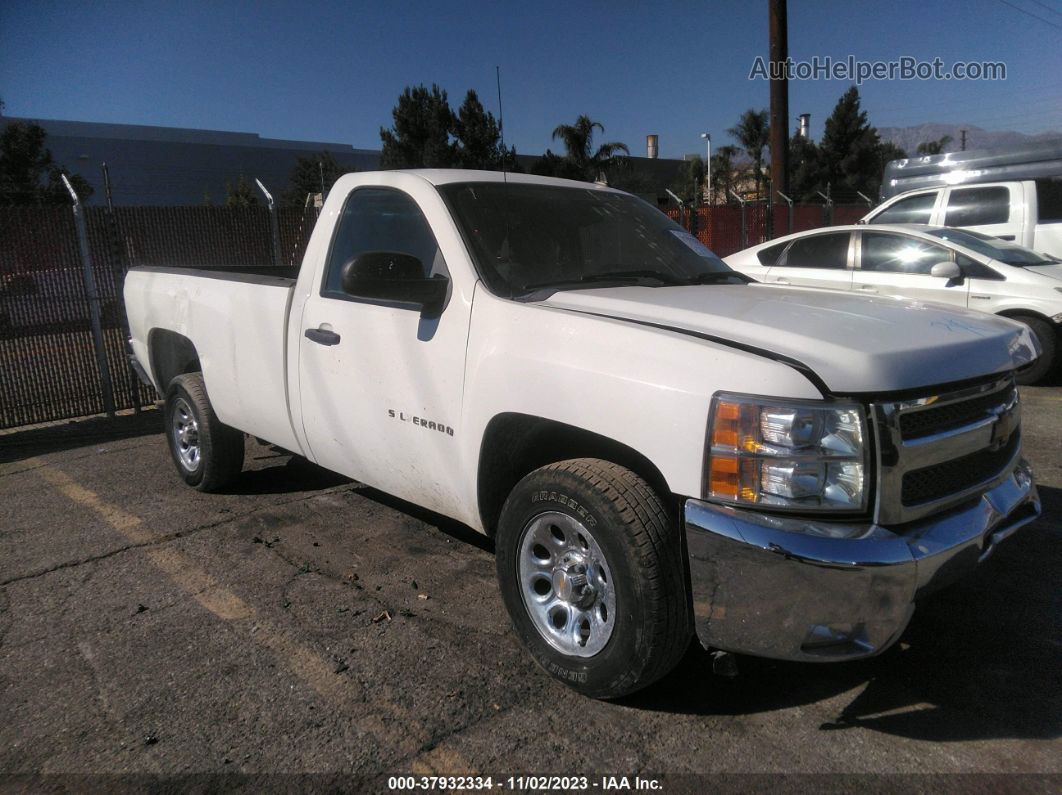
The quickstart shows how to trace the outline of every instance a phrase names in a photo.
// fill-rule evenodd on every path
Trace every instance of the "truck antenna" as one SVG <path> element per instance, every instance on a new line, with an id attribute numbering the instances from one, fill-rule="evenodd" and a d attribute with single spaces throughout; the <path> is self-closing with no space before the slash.
<path id="1" fill-rule="evenodd" d="M 499 135 L 502 152 L 501 167 L 503 175 L 503 180 L 507 181 L 507 165 L 508 151 L 505 146 L 503 113 L 501 85 L 500 80 L 500 66 L 496 65 L 496 80 L 499 108 Z"/>

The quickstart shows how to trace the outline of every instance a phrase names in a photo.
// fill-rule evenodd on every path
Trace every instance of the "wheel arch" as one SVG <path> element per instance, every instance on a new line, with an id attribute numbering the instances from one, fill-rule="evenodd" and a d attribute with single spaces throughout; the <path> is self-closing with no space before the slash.
<path id="1" fill-rule="evenodd" d="M 155 380 L 156 390 L 163 396 L 172 380 L 179 375 L 202 371 L 198 352 L 193 342 L 185 336 L 167 329 L 155 328 L 150 331 L 148 337 L 148 347 L 151 371 Z"/>
<path id="2" fill-rule="evenodd" d="M 648 457 L 626 444 L 594 432 L 551 419 L 515 412 L 494 415 L 485 429 L 479 455 L 477 479 L 477 503 L 482 525 L 488 535 L 493 536 L 506 498 L 516 484 L 527 474 L 550 463 L 576 458 L 600 458 L 626 467 L 640 476 L 655 490 L 670 510 L 677 510 L 678 501 L 671 499 L 672 493 L 662 472 Z"/>
<path id="3" fill-rule="evenodd" d="M 1001 310 L 995 314 L 999 316 L 1005 317 L 1009 319 L 1014 319 L 1018 317 L 1025 316 L 1032 317 L 1047 322 L 1053 327 L 1055 325 L 1050 318 L 1037 310 L 1013 307 Z"/>

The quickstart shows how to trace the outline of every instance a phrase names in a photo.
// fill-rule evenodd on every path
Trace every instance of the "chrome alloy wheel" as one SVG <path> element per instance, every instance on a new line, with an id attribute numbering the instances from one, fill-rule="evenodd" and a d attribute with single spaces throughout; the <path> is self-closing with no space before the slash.
<path id="1" fill-rule="evenodd" d="M 616 603 L 612 575 L 602 549 L 586 526 L 571 516 L 556 511 L 534 516 L 522 531 L 518 562 L 521 594 L 527 611 L 540 635 L 553 647 L 565 655 L 591 657 L 603 649 L 611 636 L 616 619 Z"/>
<path id="2" fill-rule="evenodd" d="M 171 431 L 178 456 L 183 467 L 190 472 L 194 471 L 198 466 L 200 461 L 200 451 L 198 423 L 188 403 L 182 398 L 176 398 L 174 406 Z"/>

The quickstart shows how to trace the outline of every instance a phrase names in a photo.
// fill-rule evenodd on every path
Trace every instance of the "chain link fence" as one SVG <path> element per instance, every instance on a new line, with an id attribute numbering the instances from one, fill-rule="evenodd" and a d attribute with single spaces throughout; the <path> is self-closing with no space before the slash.
<path id="1" fill-rule="evenodd" d="M 746 248 L 792 233 L 828 226 L 855 223 L 870 210 L 866 205 L 808 204 L 778 204 L 768 207 L 766 202 L 749 202 L 744 205 L 716 205 L 695 207 L 667 208 L 666 214 L 696 236 L 718 256 L 724 257 Z"/>
<path id="2" fill-rule="evenodd" d="M 140 384 L 126 358 L 127 325 L 122 293 L 125 273 L 133 266 L 160 265 L 183 267 L 297 265 L 301 262 L 318 213 L 315 207 L 266 209 L 265 207 L 81 207 L 79 218 L 71 207 L 0 208 L 0 428 L 9 428 L 150 405 L 156 399 L 152 390 Z M 762 241 L 788 232 L 852 222 L 867 212 L 865 206 L 803 205 L 788 206 L 749 202 L 745 207 L 725 206 L 673 209 L 666 211 L 721 257 Z M 79 224 L 83 224 L 85 251 L 79 249 Z M 95 332 L 92 304 L 98 309 L 99 333 Z"/>
<path id="3" fill-rule="evenodd" d="M 0 429 L 150 405 L 156 396 L 140 384 L 126 361 L 127 326 L 122 294 L 125 272 L 138 265 L 199 266 L 271 266 L 277 261 L 285 265 L 300 263 L 318 213 L 313 207 L 277 209 L 278 251 L 273 251 L 270 210 L 260 207 L 145 207 L 83 208 L 77 221 L 71 207 L 0 208 Z M 78 223 L 83 223 L 90 266 L 87 272 L 78 240 Z M 91 303 L 98 307 L 100 334 L 94 337 Z"/>

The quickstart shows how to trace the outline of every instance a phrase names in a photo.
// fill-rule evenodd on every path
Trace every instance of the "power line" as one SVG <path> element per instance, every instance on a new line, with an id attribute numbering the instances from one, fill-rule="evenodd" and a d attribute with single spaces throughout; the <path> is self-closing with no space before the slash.
<path id="1" fill-rule="evenodd" d="M 900 105 L 884 106 L 879 106 L 864 96 L 861 100 L 867 111 L 877 113 L 894 110 L 904 110 L 912 108 L 930 107 L 935 108 L 943 106 L 970 105 L 972 100 L 965 98 L 961 99 L 957 98 L 949 100 L 929 100 L 924 102 L 910 103 L 906 102 Z M 1028 90 L 1023 90 L 1020 98 L 1015 98 L 1011 101 L 1021 102 L 1031 96 L 1035 97 L 1041 94 L 1055 92 L 1059 90 L 1058 86 L 1044 86 Z M 1062 98 L 1062 95 L 1055 94 L 1054 96 L 1046 97 L 1039 101 L 1049 101 L 1056 98 Z M 983 106 L 987 97 L 978 97 L 977 107 Z M 992 96 L 993 103 L 997 105 L 1000 103 Z M 1006 92 L 1013 95 L 1013 88 Z"/>
<path id="2" fill-rule="evenodd" d="M 1062 25 L 1060 25 L 1035 14 L 1012 3 L 1007 0 L 999 0 L 999 2 L 1043 23 L 1062 31 Z"/>
<path id="3" fill-rule="evenodd" d="M 1057 14 L 1062 15 L 1062 11 L 1059 10 L 1048 5 L 1040 0 L 1030 0 L 1035 4 L 1053 13 Z"/>
<path id="4" fill-rule="evenodd" d="M 1026 113 L 1015 113 L 984 115 L 963 115 L 962 123 L 974 125 L 980 122 L 1015 120 L 1023 120 L 1043 118 L 1050 118 L 1062 114 L 1062 108 L 1056 108 L 1045 110 L 1033 111 Z M 901 123 L 905 117 L 901 116 L 896 120 Z M 883 124 L 879 126 L 897 126 L 897 123 L 889 125 Z M 953 117 L 959 115 L 951 112 L 949 115 Z M 936 122 L 923 122 L 927 123 L 938 123 Z M 913 126 L 909 124 L 905 126 Z"/>

